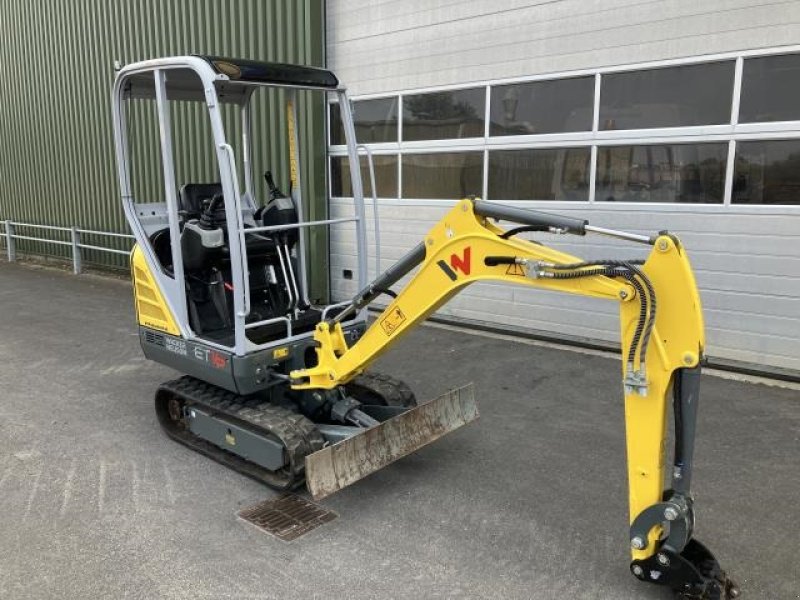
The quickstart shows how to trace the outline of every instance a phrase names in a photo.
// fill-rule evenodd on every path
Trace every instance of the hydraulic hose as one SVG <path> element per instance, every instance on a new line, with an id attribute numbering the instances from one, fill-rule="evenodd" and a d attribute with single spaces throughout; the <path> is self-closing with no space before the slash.
<path id="1" fill-rule="evenodd" d="M 640 299 L 640 313 L 628 353 L 627 362 L 632 365 L 635 361 L 638 350 L 640 368 L 646 361 L 646 354 L 651 334 L 655 324 L 656 308 L 656 297 L 650 279 L 637 267 L 645 261 L 594 260 L 583 262 L 558 265 L 547 265 L 552 277 L 556 279 L 568 279 L 601 275 L 612 277 L 622 277 L 629 281 L 636 291 Z"/>

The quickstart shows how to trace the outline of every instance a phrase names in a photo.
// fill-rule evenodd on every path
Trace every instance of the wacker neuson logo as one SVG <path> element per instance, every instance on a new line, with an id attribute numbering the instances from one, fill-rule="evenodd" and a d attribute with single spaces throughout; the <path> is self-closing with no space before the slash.
<path id="1" fill-rule="evenodd" d="M 452 254 L 448 265 L 444 260 L 440 260 L 436 263 L 452 281 L 456 281 L 458 278 L 457 272 L 461 272 L 468 277 L 471 271 L 471 246 L 464 247 L 461 257 L 456 254 Z"/>

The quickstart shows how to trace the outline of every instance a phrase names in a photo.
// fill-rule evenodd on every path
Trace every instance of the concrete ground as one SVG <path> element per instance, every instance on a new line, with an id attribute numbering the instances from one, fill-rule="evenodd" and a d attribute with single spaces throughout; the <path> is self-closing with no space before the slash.
<path id="1" fill-rule="evenodd" d="M 317 598 L 668 599 L 667 591 L 637 582 L 628 572 L 626 487 L 619 365 L 610 358 L 432 327 L 418 328 L 379 364 L 380 369 L 410 381 L 421 399 L 431 398 L 457 384 L 474 380 L 482 414 L 480 421 L 324 501 L 340 517 L 290 544 L 281 542 L 236 519 L 234 512 L 274 494 L 268 489 L 168 440 L 159 430 L 152 407 L 153 390 L 176 373 L 142 358 L 134 325 L 130 286 L 126 282 L 3 263 L 0 273 L 0 598 L 185 598 L 302 599 Z M 705 376 L 695 479 L 699 538 L 712 548 L 741 585 L 744 599 L 800 599 L 798 496 L 800 489 L 800 398 L 797 391 Z"/>

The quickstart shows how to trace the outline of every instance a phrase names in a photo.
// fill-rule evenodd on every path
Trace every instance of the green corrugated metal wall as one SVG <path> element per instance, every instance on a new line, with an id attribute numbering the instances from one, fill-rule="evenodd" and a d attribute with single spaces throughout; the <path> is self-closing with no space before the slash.
<path id="1" fill-rule="evenodd" d="M 80 227 L 98 230 L 128 232 L 120 205 L 113 149 L 110 103 L 115 59 L 123 64 L 160 56 L 201 53 L 324 66 L 324 0 L 215 0 L 200 2 L 189 0 L 44 0 L 34 3 L 24 0 L 4 0 L 0 5 L 0 136 L 0 218 L 32 223 Z M 181 103 L 172 109 L 177 183 L 216 180 L 206 114 L 200 106 Z M 305 203 L 311 218 L 323 218 L 327 210 L 325 187 L 324 105 L 321 97 L 298 99 L 299 127 Z M 270 168 L 286 192 L 289 167 L 284 114 L 276 92 L 261 92 L 253 126 L 254 174 Z M 131 135 L 134 184 L 137 201 L 164 199 L 153 111 L 138 101 L 128 120 L 143 125 Z M 327 286 L 327 239 L 321 230 L 312 240 L 315 258 L 312 268 L 313 287 L 319 297 Z M 57 254 L 62 247 L 19 241 L 19 250 Z M 87 260 L 119 266 L 119 256 L 101 253 L 87 253 Z M 237 147 L 238 124 L 231 115 L 226 119 L 229 141 Z M 263 181 L 257 176 L 257 198 L 265 198 Z"/>

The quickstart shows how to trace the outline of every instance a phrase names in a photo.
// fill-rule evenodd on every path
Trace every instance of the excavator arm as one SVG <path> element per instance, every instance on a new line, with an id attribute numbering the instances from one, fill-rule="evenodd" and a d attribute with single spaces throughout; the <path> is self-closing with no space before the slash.
<path id="1" fill-rule="evenodd" d="M 620 309 L 630 520 L 631 571 L 638 579 L 669 586 L 685 598 L 720 599 L 737 597 L 738 591 L 721 570 L 713 555 L 693 538 L 694 510 L 690 488 L 701 362 L 705 343 L 701 305 L 690 263 L 678 238 L 667 233 L 648 237 L 589 226 L 586 221 L 465 198 L 452 208 L 417 247 L 363 290 L 334 320 L 320 322 L 315 331 L 318 365 L 290 373 L 293 389 L 332 390 L 349 382 L 405 334 L 469 284 L 481 281 L 496 281 L 616 301 Z M 649 252 L 644 260 L 583 260 L 516 235 L 530 230 L 581 235 L 592 233 L 609 235 L 648 245 Z M 349 345 L 339 323 L 377 298 L 418 267 L 414 275 L 358 341 Z M 666 472 L 664 452 L 669 402 L 673 403 L 675 445 L 670 472 Z M 504 231 L 494 221 L 514 222 L 520 226 Z"/>

